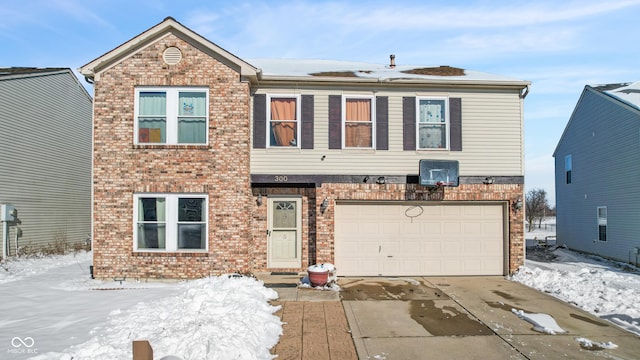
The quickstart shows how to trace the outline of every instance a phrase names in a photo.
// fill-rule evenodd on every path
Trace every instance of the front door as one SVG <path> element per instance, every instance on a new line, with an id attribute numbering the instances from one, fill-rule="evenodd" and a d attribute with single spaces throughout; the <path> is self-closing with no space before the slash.
<path id="1" fill-rule="evenodd" d="M 268 197 L 268 204 L 269 208 L 268 217 L 268 268 L 299 268 L 301 264 L 301 198 L 297 197 Z"/>

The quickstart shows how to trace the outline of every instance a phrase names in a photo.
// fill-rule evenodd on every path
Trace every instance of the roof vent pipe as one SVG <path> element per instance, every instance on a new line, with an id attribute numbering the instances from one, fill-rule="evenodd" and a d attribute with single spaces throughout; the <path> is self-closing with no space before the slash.
<path id="1" fill-rule="evenodd" d="M 390 56 L 390 63 L 389 67 L 393 69 L 394 68 L 396 67 L 395 60 L 395 56 L 396 55 L 392 54 Z"/>

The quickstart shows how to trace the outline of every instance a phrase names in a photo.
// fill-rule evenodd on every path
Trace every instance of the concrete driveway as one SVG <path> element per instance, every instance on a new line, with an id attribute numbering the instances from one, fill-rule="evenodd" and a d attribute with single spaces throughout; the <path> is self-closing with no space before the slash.
<path id="1" fill-rule="evenodd" d="M 343 290 L 340 295 L 359 359 L 588 359 L 640 359 L 640 338 L 590 314 L 538 291 L 500 277 L 419 277 L 415 278 L 341 278 L 339 283 Z M 523 310 L 527 313 L 543 313 L 552 316 L 558 325 L 567 332 L 562 334 L 550 335 L 533 330 L 533 325 L 514 314 L 511 309 Z M 618 346 L 612 349 L 604 349 L 596 345 L 588 347 L 575 339 L 586 338 L 596 344 L 610 342 Z"/>

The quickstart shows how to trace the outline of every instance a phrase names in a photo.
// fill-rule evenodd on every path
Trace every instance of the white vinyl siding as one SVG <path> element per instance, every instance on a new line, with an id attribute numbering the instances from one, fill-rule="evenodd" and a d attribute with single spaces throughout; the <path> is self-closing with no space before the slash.
<path id="1" fill-rule="evenodd" d="M 375 96 L 388 96 L 388 150 L 359 149 L 328 150 L 328 95 L 336 95 L 337 91 L 321 90 L 301 90 L 301 94 L 314 94 L 314 149 L 293 152 L 276 149 L 251 149 L 251 172 L 255 174 L 336 174 L 384 173 L 390 175 L 418 174 L 418 160 L 425 158 L 445 160 L 451 160 L 453 155 L 460 163 L 460 176 L 486 175 L 488 173 L 495 176 L 524 176 L 522 102 L 517 91 L 497 91 L 485 93 L 480 91 L 458 92 L 396 92 L 378 91 Z M 403 151 L 403 125 L 402 121 L 403 107 L 402 96 L 431 97 L 458 97 L 462 99 L 462 151 L 457 152 L 445 151 Z M 324 154 L 326 160 L 321 160 Z"/>
<path id="2" fill-rule="evenodd" d="M 43 246 L 66 243 L 67 246 L 85 242 L 91 230 L 91 162 L 92 100 L 69 69 L 49 74 L 35 74 L 9 79 L 0 77 L 0 148 L 2 152 L 0 159 L 0 203 L 12 203 L 19 212 L 23 235 L 19 240 L 20 246 L 26 246 L 33 250 Z M 11 255 L 15 254 L 15 227 L 11 227 L 10 242 Z"/>

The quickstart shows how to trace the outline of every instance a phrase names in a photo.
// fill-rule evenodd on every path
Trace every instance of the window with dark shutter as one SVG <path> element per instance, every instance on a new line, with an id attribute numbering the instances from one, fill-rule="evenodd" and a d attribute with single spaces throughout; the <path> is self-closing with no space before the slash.
<path id="1" fill-rule="evenodd" d="M 342 96 L 338 95 L 329 95 L 329 125 L 328 129 L 329 143 L 329 149 L 341 149 L 342 145 L 342 134 L 341 130 L 342 126 L 342 119 L 341 110 Z"/>
<path id="2" fill-rule="evenodd" d="M 253 148 L 266 148 L 266 95 L 262 94 L 254 94 L 253 113 Z"/>
<path id="3" fill-rule="evenodd" d="M 462 139 L 461 98 L 449 98 L 450 115 L 450 151 L 462 151 Z"/>
<path id="4" fill-rule="evenodd" d="M 301 100 L 302 113 L 301 115 L 302 127 L 301 142 L 302 140 L 301 147 L 303 149 L 314 149 L 314 95 L 302 95 Z"/>
<path id="5" fill-rule="evenodd" d="M 388 150 L 388 97 L 384 96 L 376 97 L 376 150 Z"/>
<path id="6" fill-rule="evenodd" d="M 403 97 L 403 150 L 408 151 L 412 151 L 416 150 L 416 97 Z"/>

